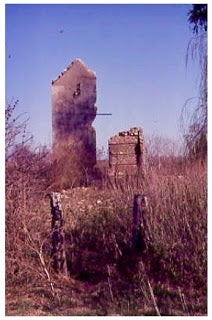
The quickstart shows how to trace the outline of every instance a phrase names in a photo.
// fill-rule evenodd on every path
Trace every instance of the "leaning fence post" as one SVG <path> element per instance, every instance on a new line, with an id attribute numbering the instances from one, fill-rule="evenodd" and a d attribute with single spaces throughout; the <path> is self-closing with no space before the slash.
<path id="1" fill-rule="evenodd" d="M 51 222 L 52 231 L 52 249 L 53 267 L 56 272 L 61 272 L 67 274 L 66 254 L 65 253 L 65 241 L 63 225 L 62 209 L 61 200 L 61 194 L 57 192 L 52 192 L 49 194 L 50 200 L 52 219 L 52 224 Z"/>
<path id="2" fill-rule="evenodd" d="M 148 247 L 148 243 L 150 239 L 149 236 L 148 228 L 146 220 L 147 199 L 148 198 L 144 195 L 136 194 L 134 195 L 133 210 L 133 218 L 132 239 L 132 244 L 134 249 L 138 252 L 142 254 L 146 251 Z"/>

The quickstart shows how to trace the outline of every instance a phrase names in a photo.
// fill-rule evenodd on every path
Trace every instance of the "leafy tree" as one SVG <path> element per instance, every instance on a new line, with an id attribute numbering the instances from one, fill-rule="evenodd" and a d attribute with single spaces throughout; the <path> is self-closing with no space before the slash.
<path id="1" fill-rule="evenodd" d="M 197 34 L 203 29 L 206 33 L 207 29 L 207 4 L 194 4 L 192 10 L 189 11 L 189 19 L 188 19 L 190 24 L 194 24 L 193 28 L 193 32 Z"/>

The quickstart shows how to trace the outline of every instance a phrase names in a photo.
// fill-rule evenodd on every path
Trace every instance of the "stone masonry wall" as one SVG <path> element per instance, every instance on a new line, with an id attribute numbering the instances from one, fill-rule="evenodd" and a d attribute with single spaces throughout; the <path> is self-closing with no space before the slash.
<path id="1" fill-rule="evenodd" d="M 86 151 L 85 160 L 85 165 L 92 167 L 96 162 L 96 134 L 95 129 L 91 126 L 96 116 L 97 107 L 95 107 L 96 97 L 96 74 L 85 65 L 80 59 L 77 59 L 72 62 L 70 66 L 62 72 L 58 78 L 52 81 L 52 115 L 53 149 L 65 146 L 71 148 L 74 143 L 81 147 Z"/>
<path id="2" fill-rule="evenodd" d="M 143 170 L 144 160 L 144 145 L 142 129 L 136 127 L 132 128 L 128 131 L 119 132 L 119 134 L 114 136 L 110 138 L 109 143 L 109 175 L 114 176 L 122 176 L 127 174 L 130 175 L 137 174 L 139 170 Z"/>

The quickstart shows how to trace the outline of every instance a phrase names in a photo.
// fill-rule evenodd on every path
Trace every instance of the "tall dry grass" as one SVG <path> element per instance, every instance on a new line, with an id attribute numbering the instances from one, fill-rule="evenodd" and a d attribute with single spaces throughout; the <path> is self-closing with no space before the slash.
<path id="1" fill-rule="evenodd" d="M 128 296 L 130 291 L 138 305 L 145 302 L 145 295 L 152 301 L 148 284 L 150 280 L 158 293 L 165 286 L 179 289 L 177 295 L 181 302 L 182 292 L 190 290 L 194 295 L 195 289 L 203 295 L 206 304 L 207 295 L 207 162 L 191 162 L 184 159 L 184 161 L 173 158 L 159 166 L 155 166 L 147 171 L 145 178 L 123 181 L 110 191 L 111 195 L 111 204 L 102 209 L 78 212 L 74 212 L 73 208 L 65 214 L 69 217 L 66 225 L 68 238 L 71 245 L 70 252 L 70 269 L 72 274 L 76 274 L 82 279 L 86 279 L 92 282 L 108 281 L 108 268 L 110 268 L 110 278 L 109 294 L 112 300 L 119 300 L 121 296 Z M 151 241 L 148 252 L 143 259 L 139 258 L 143 262 L 147 279 L 144 275 L 139 278 L 138 259 L 132 251 L 132 207 L 133 195 L 138 192 L 146 195 L 148 199 L 147 221 L 151 236 Z M 195 312 L 191 304 L 188 309 L 185 305 L 181 305 L 189 315 Z M 167 314 L 171 312 L 168 307 L 161 306 L 162 312 Z M 144 297 L 142 301 L 136 298 L 136 292 Z M 144 293 L 141 288 L 144 284 L 147 286 Z M 203 308 L 206 313 L 206 305 Z"/>
<path id="2" fill-rule="evenodd" d="M 160 163 L 154 162 L 147 168 L 145 176 L 130 177 L 115 184 L 107 184 L 105 172 L 102 187 L 88 187 L 88 197 L 77 199 L 79 206 L 75 206 L 73 178 L 81 185 L 81 173 L 77 164 L 70 167 L 67 159 L 58 159 L 55 166 L 62 171 L 53 171 L 51 154 L 45 149 L 33 150 L 26 144 L 12 145 L 10 140 L 10 155 L 6 162 L 6 313 L 15 315 L 33 315 L 37 314 L 54 315 L 74 315 L 74 305 L 82 303 L 90 308 L 81 315 L 110 315 L 114 314 L 125 315 L 202 315 L 207 314 L 207 161 L 190 161 L 184 158 L 171 157 L 165 158 Z M 66 278 L 55 274 L 52 268 L 51 255 L 51 216 L 49 202 L 45 195 L 53 187 L 54 177 L 63 177 L 72 188 L 68 196 L 63 198 L 63 207 L 65 223 L 67 262 L 68 262 L 70 277 Z M 146 217 L 151 238 L 147 252 L 143 257 L 136 254 L 132 248 L 132 221 L 133 199 L 135 193 L 146 194 L 148 201 Z M 56 180 L 57 188 L 64 188 L 64 181 Z M 80 282 L 87 289 L 81 291 L 77 288 Z M 17 300 L 19 296 L 27 298 L 28 304 L 23 304 L 23 299 Z M 100 202 L 96 207 L 91 204 L 92 200 Z M 65 173 L 67 166 L 71 175 Z M 74 279 L 79 282 L 74 286 Z"/>
<path id="3" fill-rule="evenodd" d="M 206 288 L 207 270 L 207 166 L 206 162 L 189 162 L 176 170 L 177 169 L 173 167 L 173 174 L 167 174 L 163 171 L 158 173 L 152 172 L 148 178 L 147 188 L 146 191 L 149 196 L 150 205 L 149 216 L 150 226 L 154 243 L 163 251 L 165 251 L 167 268 L 171 277 L 174 282 L 183 283 L 193 286 Z"/>
<path id="4" fill-rule="evenodd" d="M 63 199 L 66 239 L 66 247 L 69 270 L 71 279 L 75 278 L 92 286 L 98 286 L 97 302 L 95 308 L 105 314 L 119 313 L 129 315 L 144 314 L 155 314 L 154 299 L 159 312 L 166 315 L 173 314 L 185 314 L 206 313 L 207 293 L 207 167 L 206 163 L 197 162 L 182 164 L 173 161 L 173 169 L 169 165 L 168 175 L 166 166 L 154 167 L 148 171 L 145 179 L 133 181 L 122 182 L 114 188 L 104 189 L 90 188 L 90 198 L 100 199 L 105 205 L 89 208 L 89 196 L 87 206 L 82 210 L 72 205 L 68 197 Z M 44 192 L 39 184 L 40 176 L 34 178 L 29 165 L 26 171 L 21 173 L 13 168 L 14 179 L 8 178 L 6 197 L 6 260 L 7 288 L 18 284 L 26 290 L 32 290 L 33 285 L 48 288 L 49 294 L 53 293 L 50 285 L 52 280 L 53 285 L 57 287 L 59 281 L 52 270 L 50 254 L 51 250 L 50 210 L 48 202 L 44 197 Z M 132 207 L 133 197 L 136 192 L 146 194 L 148 201 L 147 219 L 151 237 L 151 241 L 147 254 L 142 258 L 136 256 L 132 250 Z M 204 300 L 203 305 L 196 307 L 199 297 Z M 190 302 L 184 303 L 182 299 L 185 295 Z M 164 305 L 164 298 L 169 299 L 168 305 Z M 43 267 L 39 254 L 41 252 L 44 263 Z M 51 278 L 46 277 L 45 267 Z M 105 192 L 107 201 L 103 202 Z M 139 267 L 139 260 L 144 264 Z M 39 165 L 35 171 L 40 172 Z"/>

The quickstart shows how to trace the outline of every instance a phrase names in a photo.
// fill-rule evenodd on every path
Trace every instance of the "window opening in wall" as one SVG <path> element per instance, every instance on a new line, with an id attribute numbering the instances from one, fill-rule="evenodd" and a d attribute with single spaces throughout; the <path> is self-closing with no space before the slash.
<path id="1" fill-rule="evenodd" d="M 76 91 L 75 89 L 73 96 L 75 97 L 79 96 L 81 92 L 80 83 L 78 83 L 76 87 Z"/>

